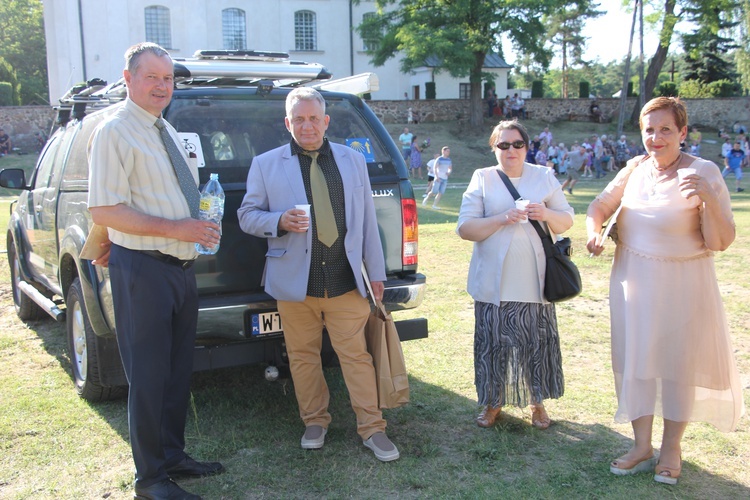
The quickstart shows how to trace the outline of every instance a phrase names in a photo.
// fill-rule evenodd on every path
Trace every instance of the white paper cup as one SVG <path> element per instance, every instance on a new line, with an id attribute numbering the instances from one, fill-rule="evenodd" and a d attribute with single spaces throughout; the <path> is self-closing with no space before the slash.
<path id="1" fill-rule="evenodd" d="M 306 211 L 305 212 L 306 217 L 308 217 L 308 226 L 304 228 L 306 231 L 309 227 L 309 220 L 311 213 L 311 205 L 309 204 L 297 204 L 299 205 L 295 205 L 295 209 Z"/>
<path id="2" fill-rule="evenodd" d="M 530 202 L 530 200 L 525 200 L 521 199 L 523 200 L 517 200 L 515 201 L 515 205 L 518 210 L 526 210 L 528 205 Z M 528 218 L 527 218 L 520 221 L 522 223 L 528 223 Z"/>

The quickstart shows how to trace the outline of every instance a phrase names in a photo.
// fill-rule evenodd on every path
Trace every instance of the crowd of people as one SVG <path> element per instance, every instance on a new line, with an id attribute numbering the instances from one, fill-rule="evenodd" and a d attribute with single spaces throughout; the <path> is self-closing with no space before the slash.
<path id="1" fill-rule="evenodd" d="M 723 161 L 724 168 L 721 175 L 725 178 L 730 174 L 733 174 L 735 178 L 735 188 L 736 192 L 741 192 L 745 189 L 741 187 L 742 169 L 750 166 L 750 142 L 746 136 L 745 127 L 736 121 L 732 129 L 735 135 L 734 139 L 723 129 L 719 130 L 718 136 L 723 141 L 720 156 Z"/>
<path id="2" fill-rule="evenodd" d="M 485 97 L 488 108 L 488 117 L 501 116 L 505 118 L 517 118 L 526 119 L 528 115 L 526 108 L 525 101 L 518 93 L 514 93 L 513 97 L 506 95 L 505 99 L 500 102 L 494 90 L 489 88 Z"/>

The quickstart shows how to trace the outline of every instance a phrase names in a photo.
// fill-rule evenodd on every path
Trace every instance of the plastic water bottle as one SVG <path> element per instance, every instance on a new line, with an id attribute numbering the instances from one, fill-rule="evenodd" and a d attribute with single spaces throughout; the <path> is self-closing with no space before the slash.
<path id="1" fill-rule="evenodd" d="M 225 194 L 218 180 L 218 173 L 211 173 L 209 181 L 205 185 L 201 193 L 199 209 L 199 216 L 200 220 L 209 220 L 218 224 L 221 231 L 221 222 L 223 217 L 225 200 Z M 195 246 L 198 253 L 206 255 L 216 254 L 220 246 L 218 242 L 213 248 L 208 248 L 196 242 Z"/>

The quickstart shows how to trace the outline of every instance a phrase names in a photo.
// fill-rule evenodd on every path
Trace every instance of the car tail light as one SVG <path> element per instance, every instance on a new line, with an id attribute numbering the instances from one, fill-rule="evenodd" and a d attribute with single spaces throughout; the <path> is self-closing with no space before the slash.
<path id="1" fill-rule="evenodd" d="M 403 235 L 402 258 L 402 262 L 405 267 L 418 264 L 418 218 L 416 202 L 414 199 L 402 199 L 402 213 L 403 221 L 402 229 Z"/>

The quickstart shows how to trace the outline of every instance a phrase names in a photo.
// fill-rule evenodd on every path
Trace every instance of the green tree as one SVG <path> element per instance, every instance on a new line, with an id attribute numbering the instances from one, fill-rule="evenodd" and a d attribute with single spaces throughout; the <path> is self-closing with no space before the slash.
<path id="1" fill-rule="evenodd" d="M 18 82 L 16 73 L 13 68 L 4 58 L 0 57 L 0 82 L 4 82 L 8 84 L 10 91 L 6 105 L 20 105 L 20 86 Z"/>
<path id="2" fill-rule="evenodd" d="M 734 53 L 734 58 L 736 66 L 736 70 L 739 75 L 739 83 L 744 95 L 750 94 L 750 0 L 739 0 L 739 16 L 741 20 L 736 29 L 735 37 L 739 47 Z"/>
<path id="3" fill-rule="evenodd" d="M 699 26 L 705 21 L 711 22 L 702 15 L 715 9 L 737 15 L 737 11 L 732 7 L 736 4 L 736 0 L 652 0 L 655 7 L 655 13 L 648 18 L 651 25 L 658 26 L 659 38 L 659 43 L 653 57 L 649 60 L 648 68 L 644 82 L 644 103 L 653 97 L 654 91 L 658 84 L 663 67 L 667 59 L 669 48 L 677 23 L 684 18 L 687 9 L 697 10 L 700 15 L 693 19 Z M 641 105 L 636 104 L 631 115 L 631 123 L 637 123 Z M 676 6 L 680 6 L 680 10 L 676 12 Z M 679 90 L 682 96 L 682 89 Z"/>
<path id="4" fill-rule="evenodd" d="M 733 63 L 725 58 L 725 54 L 739 45 L 726 35 L 739 21 L 727 20 L 733 13 L 723 11 L 715 7 L 705 12 L 701 12 L 703 8 L 685 8 L 690 20 L 700 24 L 696 31 L 682 35 L 683 48 L 686 54 L 685 58 L 688 68 L 684 78 L 688 80 L 697 80 L 706 84 L 721 80 L 732 80 L 736 78 Z M 733 10 L 737 7 L 735 3 Z"/>
<path id="5" fill-rule="evenodd" d="M 20 104 L 26 104 L 36 102 L 48 102 L 48 87 L 45 37 L 44 33 L 42 0 L 0 0 L 0 57 L 4 58 L 16 72 L 20 86 Z"/>
<path id="6" fill-rule="evenodd" d="M 556 47 L 562 58 L 562 98 L 568 98 L 568 71 L 569 67 L 568 58 L 570 57 L 572 65 L 584 65 L 582 55 L 586 46 L 587 37 L 581 34 L 586 20 L 598 17 L 604 14 L 604 11 L 597 10 L 598 4 L 591 0 L 567 1 L 551 13 L 543 16 L 543 22 L 546 28 L 548 40 Z"/>
<path id="7" fill-rule="evenodd" d="M 376 16 L 366 16 L 356 30 L 361 34 L 382 33 L 377 46 L 370 52 L 373 64 L 379 67 L 392 57 L 401 56 L 401 71 L 407 72 L 424 65 L 429 58 L 437 62 L 436 71 L 446 71 L 453 77 L 469 77 L 471 93 L 470 101 L 470 123 L 475 126 L 482 125 L 484 114 L 482 99 L 482 80 L 488 77 L 483 71 L 486 54 L 494 51 L 502 55 L 501 36 L 508 36 L 516 48 L 522 49 L 524 53 L 533 54 L 537 63 L 546 69 L 551 59 L 551 53 L 544 46 L 544 38 L 537 35 L 544 32 L 541 16 L 561 4 L 562 0 L 376 0 L 378 11 Z"/>

